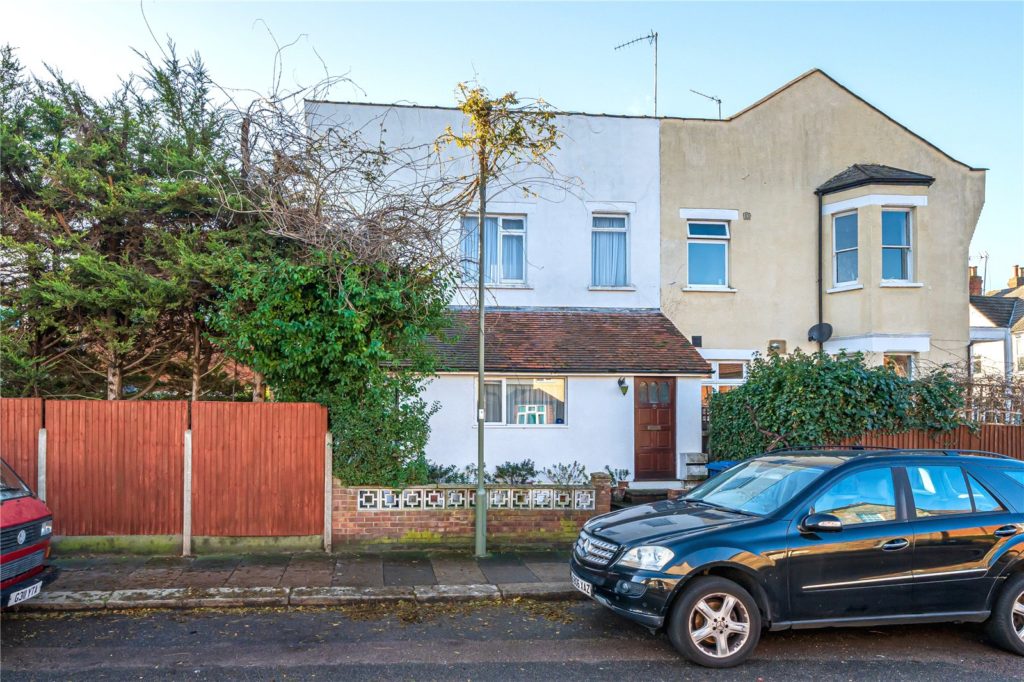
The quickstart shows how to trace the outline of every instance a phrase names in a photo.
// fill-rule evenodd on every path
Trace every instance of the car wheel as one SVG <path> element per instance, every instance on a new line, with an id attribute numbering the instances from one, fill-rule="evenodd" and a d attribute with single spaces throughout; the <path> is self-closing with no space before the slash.
<path id="1" fill-rule="evenodd" d="M 739 664 L 751 654 L 758 642 L 761 630 L 761 616 L 755 601 L 748 591 L 733 581 L 715 576 L 694 578 L 677 599 L 672 609 L 667 629 L 670 640 L 677 651 L 689 660 L 702 666 L 714 668 L 728 668 Z"/>
<path id="2" fill-rule="evenodd" d="M 987 624 L 989 634 L 1000 646 L 1012 652 L 1024 656 L 1024 573 L 1017 573 L 1007 580 L 997 599 Z"/>

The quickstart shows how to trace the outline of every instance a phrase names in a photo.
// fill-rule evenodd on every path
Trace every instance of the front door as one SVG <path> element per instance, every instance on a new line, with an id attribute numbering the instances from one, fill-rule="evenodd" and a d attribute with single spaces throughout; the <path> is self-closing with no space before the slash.
<path id="1" fill-rule="evenodd" d="M 635 417 L 634 421 L 635 471 L 635 480 L 665 480 L 676 479 L 675 462 L 675 410 L 674 406 L 675 390 L 675 378 L 635 377 L 634 382 Z"/>

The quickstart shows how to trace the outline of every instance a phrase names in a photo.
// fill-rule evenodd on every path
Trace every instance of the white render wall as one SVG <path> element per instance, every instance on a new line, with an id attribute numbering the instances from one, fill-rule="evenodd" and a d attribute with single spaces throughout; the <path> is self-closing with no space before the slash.
<path id="1" fill-rule="evenodd" d="M 658 308 L 660 299 L 659 246 L 660 230 L 659 121 L 652 119 L 576 114 L 559 115 L 556 120 L 563 133 L 562 148 L 553 153 L 553 163 L 561 175 L 578 178 L 582 186 L 570 193 L 538 183 L 530 186 L 542 196 L 526 198 L 521 191 L 513 189 L 489 198 L 488 214 L 525 214 L 527 223 L 526 250 L 526 287 L 491 287 L 488 306 Z M 463 116 L 458 110 L 422 107 L 306 102 L 306 115 L 311 128 L 335 125 L 360 131 L 366 141 L 374 144 L 381 139 L 390 147 L 432 143 L 449 125 L 457 132 L 462 130 Z M 591 291 L 591 215 L 595 212 L 628 214 L 628 278 L 630 290 Z M 475 301 L 475 290 L 463 289 L 452 303 L 467 304 Z M 471 164 L 461 159 L 454 167 L 459 173 L 472 173 Z M 466 151 L 449 148 L 446 153 L 452 158 L 463 159 Z M 538 169 L 528 169 L 519 176 L 538 176 Z"/>
<path id="2" fill-rule="evenodd" d="M 634 410 L 633 377 L 625 377 L 629 391 L 623 396 L 617 383 L 619 375 L 602 376 L 571 376 L 567 377 L 566 424 L 539 427 L 492 425 L 485 426 L 485 451 L 488 470 L 505 462 L 532 459 L 539 470 L 560 463 L 581 462 L 590 473 L 604 471 L 605 466 L 629 469 L 631 480 L 635 474 L 634 457 Z M 426 450 L 427 457 L 435 462 L 463 466 L 476 463 L 477 449 L 475 376 L 467 374 L 447 374 L 434 378 L 426 388 L 422 397 L 429 402 L 437 401 L 441 407 L 431 420 L 431 434 Z M 700 452 L 700 378 L 680 377 L 677 381 L 676 452 Z"/>

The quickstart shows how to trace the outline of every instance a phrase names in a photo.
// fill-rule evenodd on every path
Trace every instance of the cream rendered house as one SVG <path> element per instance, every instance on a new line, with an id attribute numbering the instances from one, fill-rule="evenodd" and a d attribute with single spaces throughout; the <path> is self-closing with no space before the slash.
<path id="1" fill-rule="evenodd" d="M 705 393 L 742 383 L 746 363 L 755 352 L 805 350 L 864 351 L 871 363 L 891 362 L 911 373 L 917 365 L 964 361 L 969 355 L 968 285 L 966 269 L 968 249 L 984 200 L 985 173 L 949 156 L 818 70 L 810 71 L 727 120 L 663 119 L 661 125 L 662 309 L 710 362 L 716 374 L 705 383 Z M 808 337 L 812 327 L 822 322 L 831 326 L 831 335 L 820 344 Z"/>

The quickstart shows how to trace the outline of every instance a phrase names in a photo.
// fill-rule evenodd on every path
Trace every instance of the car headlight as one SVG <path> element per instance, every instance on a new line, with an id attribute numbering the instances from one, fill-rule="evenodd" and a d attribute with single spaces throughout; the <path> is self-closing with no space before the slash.
<path id="1" fill-rule="evenodd" d="M 660 546 L 640 546 L 628 550 L 617 563 L 624 566 L 647 570 L 660 570 L 673 559 L 674 554 L 670 549 Z"/>
<path id="2" fill-rule="evenodd" d="M 44 536 L 52 534 L 53 525 L 52 518 L 51 520 L 47 520 L 42 523 L 40 529 L 40 536 Z"/>

